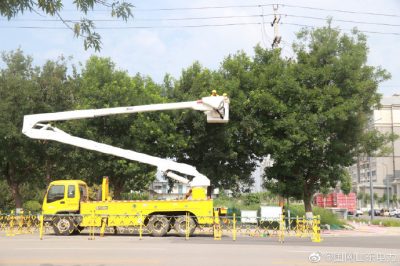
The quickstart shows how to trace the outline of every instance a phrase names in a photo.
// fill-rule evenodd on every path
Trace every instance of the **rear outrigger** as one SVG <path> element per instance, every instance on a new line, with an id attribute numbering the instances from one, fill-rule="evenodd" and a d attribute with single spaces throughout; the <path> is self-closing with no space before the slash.
<path id="1" fill-rule="evenodd" d="M 227 123 L 229 119 L 229 99 L 225 96 L 209 96 L 197 101 L 111 108 L 69 111 L 65 112 L 28 115 L 24 117 L 23 133 L 30 138 L 52 140 L 148 164 L 156 166 L 164 175 L 184 184 L 188 184 L 191 188 L 191 195 L 187 199 L 175 200 L 118 201 L 111 198 L 109 194 L 109 179 L 103 177 L 101 201 L 89 201 L 87 184 L 80 180 L 58 180 L 50 183 L 43 204 L 43 214 L 46 220 L 51 222 L 56 235 L 67 235 L 78 232 L 83 228 L 89 226 L 96 226 L 104 228 L 108 226 L 139 226 L 142 222 L 140 217 L 145 217 L 144 223 L 153 236 L 164 236 L 173 228 L 180 235 L 185 237 L 187 225 L 190 229 L 189 233 L 192 235 L 197 225 L 213 225 L 220 214 L 225 214 L 227 210 L 213 207 L 213 201 L 209 192 L 210 180 L 205 176 L 198 172 L 195 167 L 173 161 L 119 148 L 89 140 L 73 136 L 49 124 L 48 121 L 54 121 L 91 118 L 119 114 L 190 108 L 196 110 L 203 111 L 207 116 L 207 123 Z M 191 181 L 182 175 L 193 177 Z"/>

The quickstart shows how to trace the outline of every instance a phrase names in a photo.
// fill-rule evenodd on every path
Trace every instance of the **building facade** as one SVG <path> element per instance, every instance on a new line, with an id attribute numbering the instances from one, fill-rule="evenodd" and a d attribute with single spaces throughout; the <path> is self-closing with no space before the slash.
<path id="1" fill-rule="evenodd" d="M 162 200 L 170 200 L 183 199 L 185 198 L 185 194 L 190 190 L 190 187 L 186 184 L 178 183 L 174 183 L 172 188 L 169 187 L 169 183 L 167 179 L 159 173 L 157 173 L 156 178 L 154 182 L 150 184 L 149 191 L 152 197 L 152 198 Z"/>
<path id="2" fill-rule="evenodd" d="M 392 150 L 391 153 L 387 154 L 383 157 L 364 157 L 358 158 L 357 163 L 349 168 L 349 171 L 352 176 L 353 188 L 356 192 L 370 195 L 370 175 L 372 178 L 372 183 L 373 193 L 378 195 L 378 197 L 383 197 L 385 194 L 388 199 L 393 199 L 393 195 L 400 195 L 400 138 L 392 141 L 388 144 Z M 373 111 L 373 115 L 371 119 L 370 126 L 383 133 L 393 133 L 400 136 L 400 95 L 394 95 L 390 97 L 382 97 L 380 108 Z M 387 206 L 384 202 L 382 205 Z"/>

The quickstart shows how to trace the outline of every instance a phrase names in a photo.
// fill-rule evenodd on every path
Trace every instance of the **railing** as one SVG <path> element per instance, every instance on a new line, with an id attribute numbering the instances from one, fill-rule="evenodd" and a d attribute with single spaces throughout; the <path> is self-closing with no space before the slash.
<path id="1" fill-rule="evenodd" d="M 98 236 L 117 234 L 137 236 L 141 239 L 146 235 L 163 236 L 167 234 L 180 236 L 189 239 L 194 236 L 214 237 L 215 240 L 230 238 L 234 241 L 243 237 L 266 237 L 275 238 L 280 242 L 284 242 L 285 237 L 292 237 L 309 238 L 314 242 L 321 242 L 320 217 L 315 215 L 312 220 L 304 217 L 283 217 L 275 218 L 255 217 L 251 218 L 236 216 L 220 216 L 194 217 L 189 214 L 176 216 L 157 215 L 147 216 L 141 214 L 133 215 L 101 215 L 94 212 L 89 215 L 63 214 L 46 216 L 40 214 L 34 215 L 29 213 L 25 214 L 16 214 L 12 212 L 8 214 L 0 214 L 0 236 L 12 236 L 38 233 L 41 240 L 43 236 L 52 234 L 59 235 L 87 234 L 91 240 Z"/>

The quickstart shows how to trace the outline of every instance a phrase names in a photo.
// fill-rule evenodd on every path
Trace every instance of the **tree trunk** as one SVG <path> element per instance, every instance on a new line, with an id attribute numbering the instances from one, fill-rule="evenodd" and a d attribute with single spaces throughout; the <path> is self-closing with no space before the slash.
<path id="1" fill-rule="evenodd" d="M 312 200 L 313 192 L 311 188 L 307 182 L 305 182 L 303 194 L 303 198 L 305 210 L 305 214 L 307 219 L 311 219 L 313 218 L 312 207 Z"/>
<path id="2" fill-rule="evenodd" d="M 116 199 L 120 200 L 121 198 L 121 194 L 123 190 L 124 186 L 124 182 L 122 181 L 121 183 L 118 179 L 118 181 L 114 183 L 113 190 L 114 188 L 113 194 L 113 198 Z"/>
<path id="3" fill-rule="evenodd" d="M 10 186 L 12 195 L 15 203 L 15 207 L 17 208 L 21 208 L 23 207 L 23 203 L 21 195 L 19 189 L 19 184 L 15 182 L 13 182 Z"/>
<path id="4" fill-rule="evenodd" d="M 7 168 L 6 175 L 6 179 L 7 183 L 11 190 L 11 192 L 15 205 L 16 208 L 22 208 L 23 203 L 21 195 L 19 189 L 19 183 L 15 181 L 15 170 L 13 165 L 10 165 L 10 163 L 7 163 L 6 168 Z"/>
<path id="5" fill-rule="evenodd" d="M 51 180 L 51 171 L 48 160 L 45 160 L 45 178 L 47 186 L 50 184 Z"/>

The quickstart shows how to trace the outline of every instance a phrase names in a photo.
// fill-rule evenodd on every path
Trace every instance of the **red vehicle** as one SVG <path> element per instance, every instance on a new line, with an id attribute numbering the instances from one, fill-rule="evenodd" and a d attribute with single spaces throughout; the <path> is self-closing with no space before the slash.
<path id="1" fill-rule="evenodd" d="M 348 213 L 353 215 L 356 211 L 356 195 L 353 191 L 347 195 L 343 194 L 345 193 L 340 193 L 335 192 L 325 195 L 319 193 L 314 196 L 314 205 L 325 208 L 334 208 L 347 209 Z"/>

